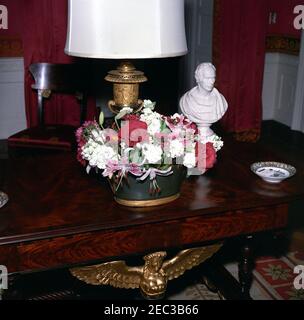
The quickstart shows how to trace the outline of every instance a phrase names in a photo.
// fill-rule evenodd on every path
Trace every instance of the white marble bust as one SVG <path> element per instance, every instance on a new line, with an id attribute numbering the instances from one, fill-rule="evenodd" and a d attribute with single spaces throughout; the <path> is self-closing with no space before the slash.
<path id="1" fill-rule="evenodd" d="M 210 63 L 202 63 L 197 68 L 195 72 L 195 78 L 198 85 L 184 94 L 180 100 L 180 107 L 183 114 L 188 117 L 190 121 L 196 123 L 200 131 L 201 137 L 208 137 L 214 134 L 210 127 L 214 123 L 221 119 L 227 111 L 228 103 L 224 97 L 214 86 L 216 75 L 216 68 Z"/>

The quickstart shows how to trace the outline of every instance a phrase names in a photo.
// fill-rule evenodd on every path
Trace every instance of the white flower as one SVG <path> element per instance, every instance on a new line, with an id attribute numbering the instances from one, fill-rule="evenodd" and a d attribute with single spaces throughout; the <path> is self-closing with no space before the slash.
<path id="1" fill-rule="evenodd" d="M 200 137 L 199 140 L 200 142 L 205 144 L 209 142 L 212 143 L 215 150 L 217 152 L 223 147 L 224 143 L 221 139 L 220 137 L 215 134 L 211 136 L 206 138 L 204 137 Z"/>
<path id="2" fill-rule="evenodd" d="M 158 132 L 160 132 L 161 126 L 161 120 L 160 120 L 157 118 L 153 118 L 149 124 L 148 125 L 147 132 L 148 130 L 149 135 L 155 136 L 154 135 Z"/>
<path id="3" fill-rule="evenodd" d="M 147 109 L 154 110 L 155 106 L 156 103 L 151 101 L 152 100 L 145 100 L 144 99 L 143 104 L 144 109 Z"/>
<path id="4" fill-rule="evenodd" d="M 183 161 L 183 165 L 190 169 L 190 168 L 194 168 L 196 165 L 196 161 L 195 152 L 187 152 L 184 157 Z"/>
<path id="5" fill-rule="evenodd" d="M 163 153 L 161 146 L 152 144 L 148 144 L 146 143 L 142 145 L 142 151 L 144 156 L 146 160 L 146 163 L 151 164 L 155 164 L 160 162 L 162 157 L 162 153 Z"/>
<path id="6" fill-rule="evenodd" d="M 144 108 L 142 111 L 141 117 L 143 115 L 146 117 L 152 116 L 154 112 L 149 108 Z"/>
<path id="7" fill-rule="evenodd" d="M 171 140 L 169 144 L 169 156 L 172 158 L 176 158 L 182 156 L 184 153 L 184 145 L 180 140 L 176 139 L 172 140 Z"/>
<path id="8" fill-rule="evenodd" d="M 82 156 L 85 160 L 89 161 L 89 165 L 92 167 L 97 167 L 100 169 L 105 169 L 106 165 L 109 160 L 118 160 L 118 156 L 117 153 L 112 147 L 100 144 L 95 142 L 90 139 L 86 145 L 82 147 Z"/>
<path id="9" fill-rule="evenodd" d="M 140 116 L 140 120 L 146 123 L 148 128 L 147 129 L 148 133 L 153 136 L 156 134 L 154 133 L 160 132 L 161 126 L 161 116 L 159 113 L 155 112 L 148 108 L 146 108 Z"/>
<path id="10" fill-rule="evenodd" d="M 82 154 L 84 158 L 84 159 L 89 160 L 89 159 L 93 153 L 95 148 L 97 144 L 95 141 L 90 138 L 86 144 L 82 147 Z"/>
<path id="11" fill-rule="evenodd" d="M 101 130 L 93 129 L 91 132 L 92 135 L 94 139 L 94 141 L 100 142 L 104 142 L 104 135 L 102 131 Z"/>

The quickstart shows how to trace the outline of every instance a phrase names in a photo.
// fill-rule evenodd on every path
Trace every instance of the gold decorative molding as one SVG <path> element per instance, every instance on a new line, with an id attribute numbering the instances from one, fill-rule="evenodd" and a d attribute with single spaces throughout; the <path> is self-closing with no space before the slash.
<path id="1" fill-rule="evenodd" d="M 17 37 L 9 36 L 0 36 L 0 56 L 1 58 L 6 57 L 21 57 L 23 56 L 23 52 L 22 39 Z"/>
<path id="2" fill-rule="evenodd" d="M 179 277 L 189 270 L 205 261 L 217 252 L 221 247 L 222 243 L 198 248 L 183 250 L 174 257 L 168 260 L 164 261 L 167 254 L 166 252 L 158 252 L 147 255 L 143 258 L 146 263 L 142 266 L 136 266 L 130 267 L 123 261 L 117 261 L 96 265 L 84 267 L 74 268 L 70 270 L 72 275 L 85 282 L 92 285 L 110 285 L 117 288 L 134 289 L 139 288 L 144 297 L 150 299 L 157 299 L 164 296 L 167 286 L 168 281 Z"/>
<path id="3" fill-rule="evenodd" d="M 105 78 L 106 81 L 113 83 L 113 90 L 114 102 L 111 100 L 108 105 L 112 112 L 117 113 L 124 107 L 128 107 L 132 108 L 135 112 L 142 107 L 138 98 L 139 94 L 139 84 L 147 81 L 147 79 L 143 72 L 136 70 L 132 63 L 127 61 L 122 61 L 116 70 L 111 70 Z"/>
<path id="4" fill-rule="evenodd" d="M 299 55 L 300 49 L 300 40 L 301 39 L 288 36 L 277 36 L 273 35 L 275 36 L 268 36 L 266 39 L 266 51 L 269 52 L 275 52 L 287 54 L 292 55 Z"/>
<path id="5" fill-rule="evenodd" d="M 51 95 L 52 91 L 49 89 L 43 89 L 41 93 L 43 98 L 49 98 Z"/>
<path id="6" fill-rule="evenodd" d="M 122 61 L 116 70 L 111 70 L 105 78 L 105 80 L 115 83 L 135 84 L 142 83 L 147 81 L 147 78 L 142 71 L 140 71 L 136 70 L 134 66 L 131 62 L 127 61 Z"/>
<path id="7" fill-rule="evenodd" d="M 120 112 L 121 108 L 121 106 L 117 106 L 115 101 L 113 100 L 109 100 L 108 103 L 108 107 L 112 113 L 117 114 Z M 133 107 L 133 112 L 136 113 L 142 110 L 143 106 L 143 101 L 140 99 L 138 99 L 136 106 Z"/>
<path id="8" fill-rule="evenodd" d="M 116 202 L 122 205 L 130 207 L 150 207 L 162 205 L 169 203 L 179 198 L 180 194 L 181 193 L 179 193 L 172 196 L 157 199 L 147 200 L 129 200 L 121 199 L 117 197 L 114 198 Z"/>

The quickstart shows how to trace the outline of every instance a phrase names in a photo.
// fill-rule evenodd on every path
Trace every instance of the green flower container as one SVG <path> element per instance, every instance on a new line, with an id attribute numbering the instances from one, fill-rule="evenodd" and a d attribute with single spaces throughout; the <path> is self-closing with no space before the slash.
<path id="1" fill-rule="evenodd" d="M 181 165 L 173 165 L 172 168 L 173 173 L 167 176 L 156 175 L 157 189 L 148 176 L 144 181 L 139 181 L 137 177 L 129 173 L 126 180 L 125 178 L 122 183 L 116 191 L 113 181 L 110 181 L 116 202 L 122 205 L 133 207 L 145 207 L 156 206 L 168 203 L 175 200 L 179 197 L 182 184 L 186 177 L 187 169 Z"/>

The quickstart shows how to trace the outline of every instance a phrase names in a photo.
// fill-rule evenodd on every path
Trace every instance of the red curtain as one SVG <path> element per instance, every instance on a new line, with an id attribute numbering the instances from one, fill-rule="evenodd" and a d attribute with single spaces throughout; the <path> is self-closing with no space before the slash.
<path id="1" fill-rule="evenodd" d="M 61 63 L 69 63 L 73 62 L 73 58 L 64 54 L 64 48 L 66 39 L 67 23 L 67 1 L 59 0 L 22 0 L 23 23 L 24 27 L 22 32 L 25 69 L 25 91 L 26 113 L 28 126 L 31 127 L 38 124 L 37 109 L 37 93 L 30 88 L 33 81 L 32 77 L 29 71 L 29 66 L 33 63 L 38 62 Z M 45 100 L 45 123 L 51 123 L 75 125 L 79 125 L 80 117 L 80 112 L 79 105 L 74 97 L 65 95 L 53 94 L 50 99 Z M 88 118 L 94 117 L 95 111 L 95 100 L 91 97 L 88 104 Z"/>
<path id="2" fill-rule="evenodd" d="M 238 140 L 255 141 L 258 139 L 262 120 L 262 92 L 267 22 L 267 1 L 263 0 L 215 0 L 214 15 L 213 54 L 214 63 L 217 68 L 217 86 L 220 91 L 226 98 L 229 104 L 229 108 L 221 123 L 225 130 L 237 133 Z"/>

